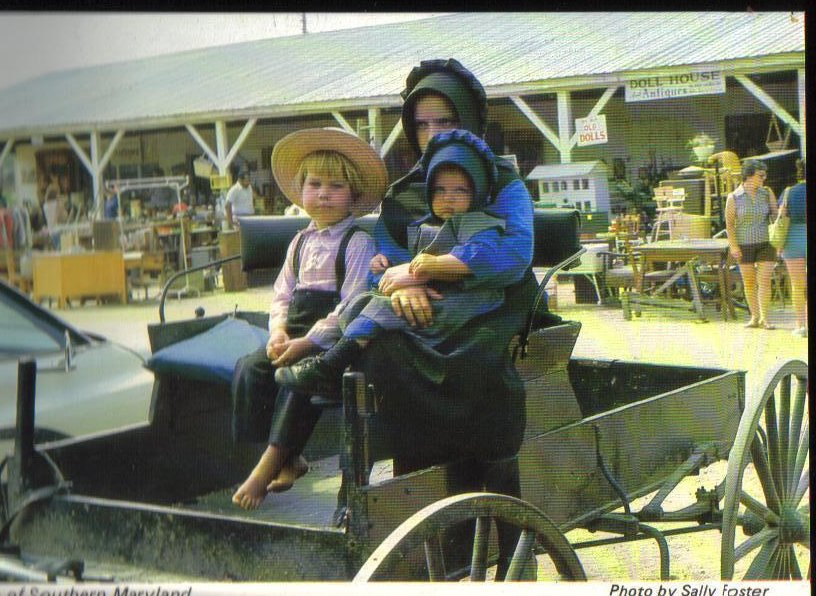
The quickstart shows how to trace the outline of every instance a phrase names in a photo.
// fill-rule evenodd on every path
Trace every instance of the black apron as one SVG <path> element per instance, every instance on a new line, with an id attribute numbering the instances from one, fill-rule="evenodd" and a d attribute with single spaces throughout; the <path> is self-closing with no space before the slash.
<path id="1" fill-rule="evenodd" d="M 412 340 L 408 335 L 396 331 L 383 334 L 363 353 L 360 366 L 382 400 L 378 407 L 394 457 L 395 472 L 403 473 L 431 465 L 461 458 L 493 460 L 514 456 L 520 447 L 526 422 L 524 387 L 507 348 L 511 339 L 524 328 L 536 294 L 537 284 L 531 268 L 521 280 L 505 289 L 505 303 L 497 309 L 473 319 L 434 349 Z M 407 227 L 416 217 L 417 196 L 423 196 L 420 171 L 416 168 L 390 187 L 382 204 L 381 216 L 392 239 L 408 249 Z M 519 178 L 512 169 L 500 167 L 499 189 Z"/>
<path id="2" fill-rule="evenodd" d="M 278 391 L 274 378 L 275 369 L 268 357 L 265 346 L 238 360 L 233 376 L 231 393 L 233 405 L 232 428 L 233 440 L 237 442 L 259 442 L 267 440 Z M 303 337 L 317 321 L 327 316 L 340 303 L 342 286 L 345 280 L 346 268 L 345 258 L 347 246 L 354 234 L 362 229 L 353 225 L 346 232 L 340 242 L 335 261 L 335 272 L 336 286 L 334 290 L 294 290 L 287 314 L 287 332 L 290 338 Z M 305 237 L 300 232 L 295 240 L 292 264 L 296 280 L 299 279 L 300 263 L 300 253 Z"/>

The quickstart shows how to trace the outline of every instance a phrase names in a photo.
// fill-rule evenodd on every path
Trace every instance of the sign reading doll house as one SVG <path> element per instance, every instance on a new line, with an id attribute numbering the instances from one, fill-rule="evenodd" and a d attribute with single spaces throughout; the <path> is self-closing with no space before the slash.
<path id="1" fill-rule="evenodd" d="M 711 70 L 700 71 L 692 70 L 687 72 L 649 76 L 627 80 L 625 87 L 625 102 L 634 102 L 684 97 L 709 94 L 722 94 L 726 92 L 725 79 L 721 71 Z"/>

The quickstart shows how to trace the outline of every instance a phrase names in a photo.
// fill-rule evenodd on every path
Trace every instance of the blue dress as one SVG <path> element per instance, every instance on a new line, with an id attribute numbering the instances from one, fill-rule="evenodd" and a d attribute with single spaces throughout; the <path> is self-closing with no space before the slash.
<path id="1" fill-rule="evenodd" d="M 785 244 L 780 255 L 785 259 L 807 258 L 807 233 L 806 210 L 806 183 L 802 182 L 788 188 L 787 195 L 788 206 L 787 211 L 790 218 L 790 225 Z M 780 206 L 783 200 L 780 199 Z"/>

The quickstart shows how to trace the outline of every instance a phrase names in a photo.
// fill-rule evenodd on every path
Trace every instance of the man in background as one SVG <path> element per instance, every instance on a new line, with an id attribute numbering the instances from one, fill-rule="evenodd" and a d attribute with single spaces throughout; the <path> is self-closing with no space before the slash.
<path id="1" fill-rule="evenodd" d="M 250 181 L 249 170 L 243 167 L 239 170 L 238 179 L 228 192 L 226 199 L 226 205 L 230 206 L 233 219 L 241 216 L 254 214 L 253 198 L 255 194 L 251 186 Z"/>

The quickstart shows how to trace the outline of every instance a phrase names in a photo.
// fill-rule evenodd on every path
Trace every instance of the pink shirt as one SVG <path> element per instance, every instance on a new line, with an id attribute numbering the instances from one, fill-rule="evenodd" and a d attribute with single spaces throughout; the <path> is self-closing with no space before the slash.
<path id="1" fill-rule="evenodd" d="M 318 231 L 313 221 L 303 230 L 304 240 L 301 248 L 299 279 L 295 280 L 295 274 L 292 264 L 295 241 L 291 242 L 287 250 L 285 262 L 273 286 L 273 298 L 270 306 L 269 329 L 285 325 L 290 302 L 296 289 L 336 291 L 335 262 L 340 243 L 345 233 L 355 220 L 353 215 L 336 224 Z M 349 241 L 346 251 L 346 275 L 340 291 L 341 302 L 329 315 L 315 323 L 305 336 L 325 350 L 332 346 L 342 335 L 339 326 L 338 316 L 350 299 L 368 289 L 369 260 L 376 254 L 373 239 L 367 233 L 355 233 Z"/>

